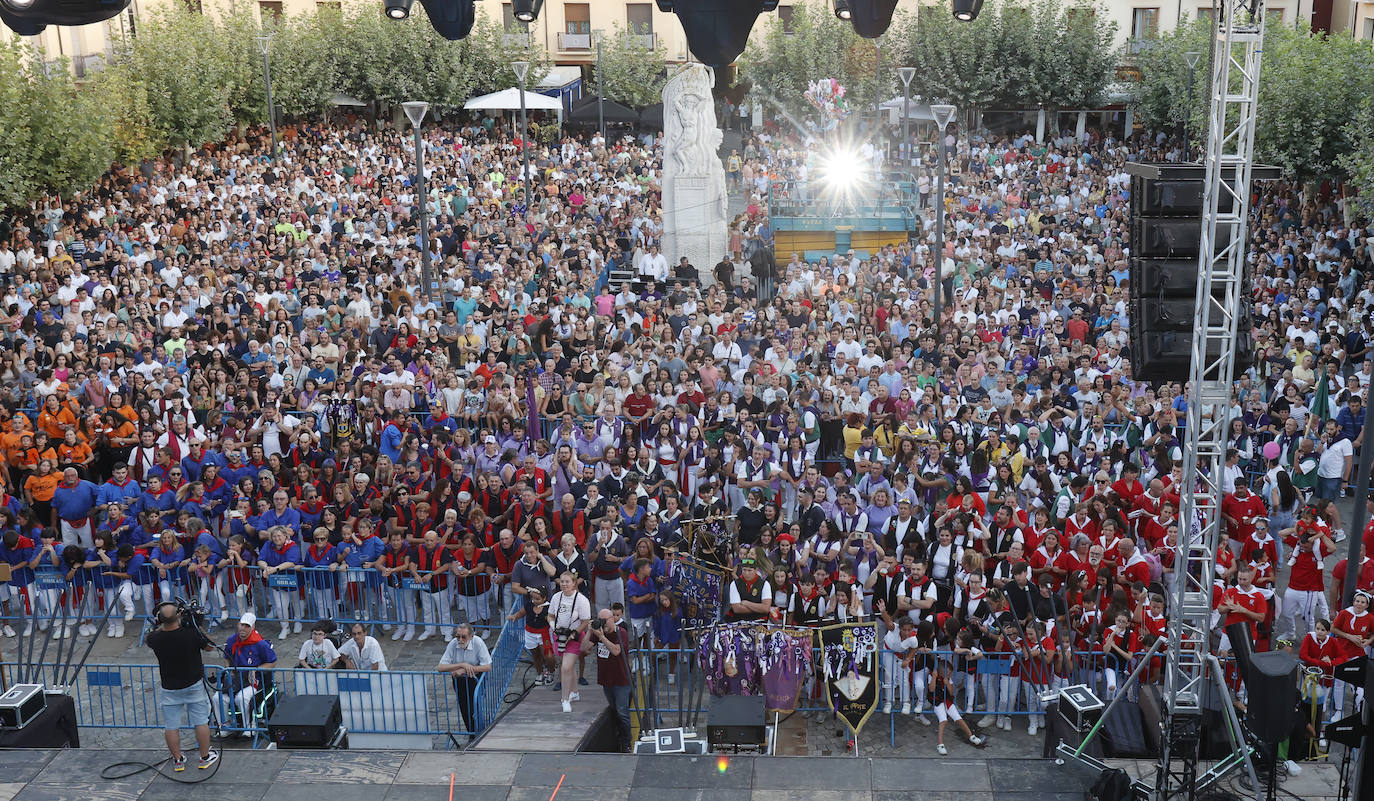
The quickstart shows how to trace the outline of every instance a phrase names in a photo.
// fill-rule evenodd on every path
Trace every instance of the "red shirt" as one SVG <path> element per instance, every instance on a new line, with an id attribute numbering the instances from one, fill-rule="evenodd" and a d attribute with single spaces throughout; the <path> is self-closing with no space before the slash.
<path id="1" fill-rule="evenodd" d="M 1342 640 L 1329 634 L 1324 640 L 1318 640 L 1315 631 L 1308 633 L 1303 639 L 1299 653 L 1300 659 L 1304 664 L 1318 667 L 1322 669 L 1324 674 L 1323 686 L 1331 687 L 1335 664 L 1339 664 L 1345 660 L 1340 644 Z M 1325 661 L 1329 657 L 1329 662 Z"/>
<path id="2" fill-rule="evenodd" d="M 1242 589 L 1238 586 L 1229 587 L 1223 595 L 1223 602 L 1239 606 L 1251 612 L 1255 612 L 1265 615 L 1268 610 L 1268 602 L 1263 591 L 1259 588 L 1252 585 L 1248 591 Z M 1223 622 L 1224 627 L 1239 621 L 1245 623 L 1253 642 L 1257 635 L 1257 622 L 1237 612 L 1233 611 L 1228 613 Z"/>
<path id="3" fill-rule="evenodd" d="M 1133 582 L 1139 582 L 1148 586 L 1150 582 L 1150 566 L 1138 550 L 1131 557 L 1129 561 L 1118 566 L 1117 571 L 1118 579 L 1129 587 Z"/>
<path id="4" fill-rule="evenodd" d="M 1128 481 L 1124 478 L 1116 481 L 1110 487 L 1123 502 L 1123 506 L 1130 507 L 1134 507 L 1137 499 L 1144 494 L 1144 488 L 1140 481 L 1136 480 Z"/>
<path id="5" fill-rule="evenodd" d="M 655 404 L 653 397 L 646 393 L 641 396 L 630 394 L 623 403 L 624 409 L 627 415 L 633 417 L 640 417 L 646 414 L 653 409 Z"/>
<path id="6" fill-rule="evenodd" d="M 1234 525 L 1227 520 L 1227 535 L 1233 540 L 1244 541 L 1254 532 L 1254 519 L 1267 516 L 1267 510 L 1263 501 L 1259 496 L 1248 491 L 1243 499 L 1238 493 L 1227 494 L 1223 499 L 1222 506 L 1223 515 L 1236 521 Z"/>
<path id="7" fill-rule="evenodd" d="M 1036 549 L 1028 561 L 1033 571 L 1040 571 L 1049 566 L 1065 569 L 1068 561 L 1065 553 L 1062 549 L 1058 550 L 1052 556 L 1042 547 Z M 1054 579 L 1054 591 L 1058 590 L 1062 582 L 1062 577 L 1054 574 L 1050 574 Z"/>
<path id="8" fill-rule="evenodd" d="M 1374 560 L 1366 556 L 1360 566 L 1356 582 L 1356 589 L 1374 591 Z M 1348 564 L 1348 559 L 1342 559 L 1334 567 L 1332 573 L 1333 578 L 1337 583 L 1341 596 L 1344 597 L 1346 575 Z"/>
<path id="9" fill-rule="evenodd" d="M 1342 637 L 1335 637 L 1334 632 L 1342 632 L 1355 635 L 1362 638 L 1368 637 L 1374 626 L 1374 614 L 1367 611 L 1356 616 L 1352 606 L 1340 611 L 1332 625 L 1333 639 L 1339 639 L 1339 648 L 1343 656 L 1341 662 L 1361 656 L 1364 652 L 1358 645 Z"/>
<path id="10" fill-rule="evenodd" d="M 1318 552 L 1323 553 L 1323 540 L 1314 538 L 1311 552 L 1299 551 L 1290 572 L 1288 588 L 1295 591 L 1324 591 L 1325 587 L 1322 572 L 1317 566 L 1314 554 Z M 1285 538 L 1285 544 L 1290 548 L 1298 548 L 1299 539 L 1296 533 Z"/>
<path id="11" fill-rule="evenodd" d="M 1087 535 L 1090 540 L 1097 540 L 1099 532 L 1099 525 L 1090 517 L 1079 518 L 1076 514 L 1066 518 L 1064 523 L 1065 529 L 1065 535 L 1070 541 L 1075 534 L 1082 533 Z"/>

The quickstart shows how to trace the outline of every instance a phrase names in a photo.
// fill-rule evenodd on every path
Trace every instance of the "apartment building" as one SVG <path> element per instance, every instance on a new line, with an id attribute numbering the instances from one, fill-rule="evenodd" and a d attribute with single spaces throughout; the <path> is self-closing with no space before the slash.
<path id="1" fill-rule="evenodd" d="M 595 57 L 595 36 L 618 27 L 632 32 L 662 54 L 666 63 L 688 60 L 687 42 L 675 15 L 660 11 L 652 0 L 546 0 L 538 20 L 528 26 L 515 20 L 511 3 L 498 0 L 476 0 L 479 11 L 502 21 L 509 37 L 531 38 L 545 48 L 559 65 L 589 64 Z M 187 2 L 209 13 L 228 4 L 228 0 L 135 0 L 126 12 L 104 23 L 73 28 L 50 28 L 34 39 L 50 57 L 69 57 L 78 76 L 97 68 L 118 38 L 136 32 L 139 20 L 164 3 Z M 1198 0 L 1103 0 L 1100 13 L 1116 23 L 1118 42 L 1129 51 L 1172 29 L 1183 19 L 1211 15 L 1211 3 Z M 1316 29 L 1348 32 L 1357 37 L 1374 42 L 1374 0 L 1268 0 L 1267 14 L 1287 21 L 1305 20 Z M 253 3 L 262 17 L 303 14 L 322 6 L 353 8 L 371 4 L 381 14 L 381 0 L 242 0 Z M 793 10 L 793 4 L 784 1 L 776 11 L 785 26 Z M 899 9 L 912 10 L 933 0 L 900 0 Z"/>

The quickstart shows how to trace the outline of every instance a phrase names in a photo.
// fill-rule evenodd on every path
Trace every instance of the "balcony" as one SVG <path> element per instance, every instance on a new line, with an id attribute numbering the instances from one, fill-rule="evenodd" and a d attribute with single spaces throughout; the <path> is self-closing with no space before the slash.
<path id="1" fill-rule="evenodd" d="M 106 56 L 103 52 L 85 55 L 77 55 L 72 58 L 75 77 L 79 80 L 87 77 L 102 69 L 105 64 Z"/>
<path id="2" fill-rule="evenodd" d="M 1149 38 L 1133 37 L 1127 41 L 1127 52 L 1132 55 L 1144 52 L 1155 46 L 1158 41 L 1153 38 Z"/>
<path id="3" fill-rule="evenodd" d="M 528 48 L 530 41 L 530 34 L 525 31 L 518 31 L 514 32 L 506 32 L 502 34 L 502 41 L 505 46 L 516 48 Z"/>
<path id="4" fill-rule="evenodd" d="M 657 45 L 656 35 L 651 32 L 649 33 L 639 33 L 631 34 L 632 39 L 638 47 L 648 50 L 655 50 Z"/>
<path id="5" fill-rule="evenodd" d="M 592 37 L 590 33 L 558 33 L 558 48 L 562 51 L 590 51 L 592 46 Z"/>

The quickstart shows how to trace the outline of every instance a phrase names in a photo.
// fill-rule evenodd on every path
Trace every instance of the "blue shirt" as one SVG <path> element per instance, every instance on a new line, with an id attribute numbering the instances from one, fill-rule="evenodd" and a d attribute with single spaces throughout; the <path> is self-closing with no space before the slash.
<path id="1" fill-rule="evenodd" d="M 255 525 L 260 531 L 274 526 L 286 526 L 290 528 L 295 536 L 299 536 L 301 528 L 301 514 L 288 506 L 283 512 L 279 513 L 274 508 L 270 508 L 259 518 L 262 525 Z"/>
<path id="2" fill-rule="evenodd" d="M 142 490 L 138 483 L 127 478 L 124 484 L 116 484 L 113 480 L 107 481 L 99 487 L 99 493 L 98 502 L 102 504 L 119 503 L 127 508 L 139 498 Z"/>
<path id="3" fill-rule="evenodd" d="M 88 517 L 99 501 L 99 488 L 91 482 L 84 480 L 79 480 L 74 486 L 68 487 L 64 484 L 59 484 L 53 494 L 52 505 L 58 516 L 65 520 L 77 520 Z"/>

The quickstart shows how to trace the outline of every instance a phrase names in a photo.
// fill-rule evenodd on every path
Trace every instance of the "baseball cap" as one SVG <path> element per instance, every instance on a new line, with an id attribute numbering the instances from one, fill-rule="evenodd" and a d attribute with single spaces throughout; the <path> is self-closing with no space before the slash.
<path id="1" fill-rule="evenodd" d="M 251 627 L 255 627 L 257 618 L 254 612 L 246 612 L 240 618 L 239 623 L 243 625 L 247 625 Z"/>

